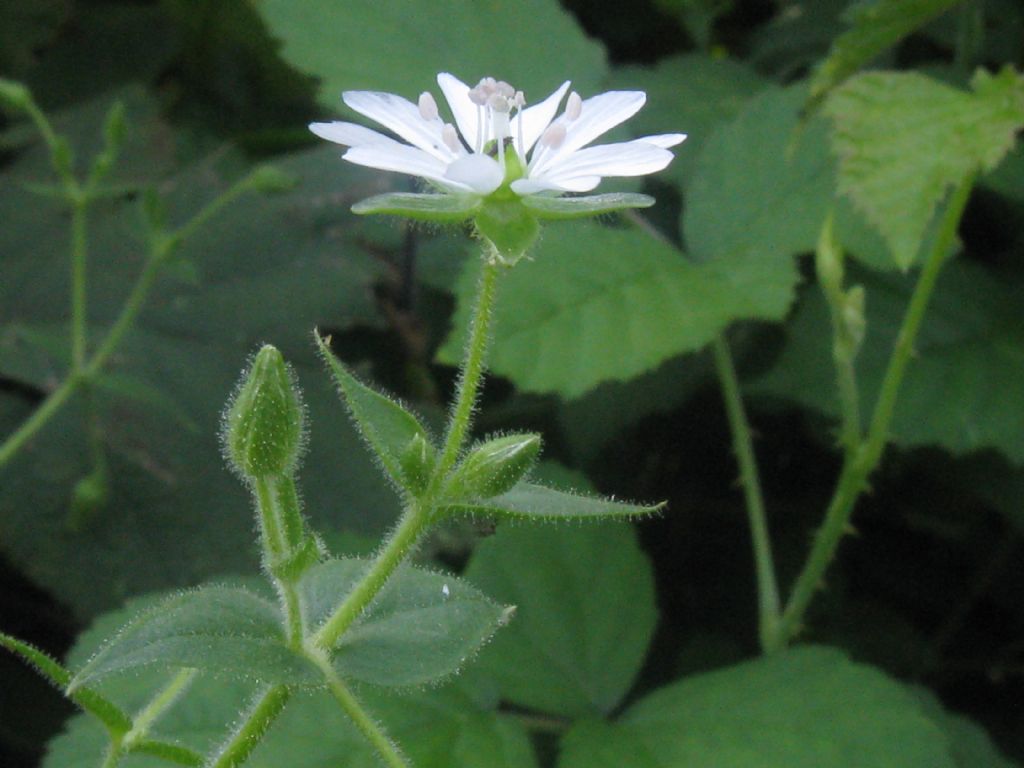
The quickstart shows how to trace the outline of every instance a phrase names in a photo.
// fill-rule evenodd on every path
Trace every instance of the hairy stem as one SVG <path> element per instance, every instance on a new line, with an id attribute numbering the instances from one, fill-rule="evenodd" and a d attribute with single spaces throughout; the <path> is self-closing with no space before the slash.
<path id="1" fill-rule="evenodd" d="M 72 202 L 71 281 L 71 351 L 72 371 L 76 373 L 84 368 L 87 352 L 87 211 L 88 199 L 83 195 L 77 195 Z"/>
<path id="2" fill-rule="evenodd" d="M 363 612 L 404 559 L 429 523 L 429 511 L 414 502 L 407 506 L 397 526 L 367 572 L 327 620 L 313 638 L 314 645 L 329 652 L 341 636 Z"/>
<path id="3" fill-rule="evenodd" d="M 411 764 L 401 753 L 398 748 L 388 737 L 381 726 L 377 723 L 373 719 L 333 670 L 329 663 L 324 662 L 320 666 L 328 682 L 329 690 L 344 711 L 364 736 L 372 745 L 389 768 L 411 768 Z"/>
<path id="4" fill-rule="evenodd" d="M 471 325 L 465 360 L 459 378 L 455 402 L 452 411 L 444 445 L 435 474 L 435 479 L 442 480 L 455 463 L 462 448 L 471 423 L 473 411 L 476 404 L 480 382 L 483 375 L 498 274 L 501 266 L 496 259 L 486 259 L 484 263 Z"/>
<path id="5" fill-rule="evenodd" d="M 273 723 L 283 710 L 290 697 L 290 690 L 284 684 L 266 687 L 255 699 L 252 707 L 240 726 L 218 752 L 207 761 L 206 768 L 236 768 L 242 765 L 265 735 Z"/>
<path id="6" fill-rule="evenodd" d="M 751 435 L 737 376 L 728 344 L 724 336 L 720 335 L 712 342 L 713 356 L 723 395 L 735 453 L 739 467 L 751 534 L 755 563 L 758 596 L 759 634 L 762 650 L 768 651 L 780 617 L 780 603 L 765 509 Z"/>
<path id="7" fill-rule="evenodd" d="M 876 467 L 885 448 L 898 395 L 913 349 L 913 345 L 921 325 L 938 276 L 951 248 L 975 178 L 972 174 L 954 190 L 943 213 L 938 233 L 923 265 L 894 346 L 864 442 L 855 453 L 846 456 L 833 497 L 804 566 L 795 583 L 771 644 L 772 649 L 783 648 L 799 630 L 805 613 L 819 587 L 843 535 L 849 529 L 849 521 L 856 501 L 866 485 L 867 479 Z"/>
<path id="8" fill-rule="evenodd" d="M 133 719 L 132 729 L 125 735 L 123 743 L 126 750 L 130 751 L 139 743 L 145 739 L 152 724 L 172 706 L 175 702 L 187 689 L 196 675 L 196 669 L 182 669 L 150 701 Z"/>

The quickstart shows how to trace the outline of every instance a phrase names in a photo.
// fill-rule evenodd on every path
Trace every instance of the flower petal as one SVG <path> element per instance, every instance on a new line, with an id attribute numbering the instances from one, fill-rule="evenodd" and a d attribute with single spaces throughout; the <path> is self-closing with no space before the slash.
<path id="1" fill-rule="evenodd" d="M 459 130 L 467 145 L 477 150 L 477 144 L 480 139 L 480 108 L 469 99 L 469 86 L 449 73 L 445 72 L 437 74 L 437 82 L 445 96 Z"/>
<path id="2" fill-rule="evenodd" d="M 673 133 L 675 134 L 665 134 L 642 137 L 638 140 L 658 146 L 666 149 L 677 145 L 681 143 L 687 138 L 687 134 Z"/>
<path id="3" fill-rule="evenodd" d="M 479 154 L 470 154 L 460 158 L 449 165 L 445 174 L 445 179 L 468 188 L 481 195 L 489 194 L 498 188 L 502 183 L 504 176 L 503 170 L 497 161 L 487 155 Z"/>
<path id="4" fill-rule="evenodd" d="M 350 147 L 357 146 L 384 145 L 389 144 L 403 146 L 395 140 L 376 131 L 354 123 L 338 121 L 331 122 L 319 122 L 310 124 L 309 129 L 320 138 Z"/>
<path id="5" fill-rule="evenodd" d="M 516 147 L 520 146 L 519 141 L 519 128 L 521 119 L 522 131 L 522 152 L 529 152 L 537 140 L 552 121 L 564 96 L 570 85 L 570 81 L 566 81 L 559 88 L 543 101 L 522 111 L 521 118 L 513 118 L 511 122 L 512 135 L 516 138 Z"/>
<path id="6" fill-rule="evenodd" d="M 354 110 L 390 129 L 416 147 L 443 161 L 450 161 L 458 155 L 444 143 L 442 136 L 443 122 L 438 117 L 428 121 L 420 113 L 419 107 L 406 99 L 393 94 L 371 91 L 345 91 L 342 96 L 345 103 Z"/>
<path id="7" fill-rule="evenodd" d="M 581 149 L 556 161 L 542 174 L 530 173 L 530 178 L 543 178 L 559 181 L 581 176 L 639 176 L 662 170 L 674 158 L 671 152 L 645 140 L 632 141 L 602 145 Z"/>
<path id="8" fill-rule="evenodd" d="M 531 170 L 542 171 L 561 158 L 584 146 L 602 134 L 633 116 L 645 104 L 646 96 L 643 91 L 610 91 L 583 101 L 580 116 L 573 121 L 563 114 L 554 123 L 564 125 L 566 131 L 565 138 L 558 147 L 553 149 L 542 146 L 531 160 Z"/>
<path id="9" fill-rule="evenodd" d="M 394 142 L 393 146 L 367 145 L 352 147 L 342 157 L 353 163 L 382 170 L 403 173 L 418 176 L 433 182 L 446 189 L 468 192 L 472 191 L 470 187 L 459 182 L 446 179 L 447 164 L 420 149 Z"/>

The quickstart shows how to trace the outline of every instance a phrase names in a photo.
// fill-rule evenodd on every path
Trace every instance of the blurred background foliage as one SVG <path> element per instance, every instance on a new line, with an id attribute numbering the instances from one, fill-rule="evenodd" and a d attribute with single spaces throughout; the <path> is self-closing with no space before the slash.
<path id="1" fill-rule="evenodd" d="M 706 345 L 727 327 L 747 390 L 782 585 L 798 572 L 838 468 L 828 319 L 809 257 L 829 207 L 867 295 L 868 335 L 860 363 L 864 393 L 875 391 L 913 281 L 892 259 L 881 236 L 837 189 L 828 120 L 805 107 L 809 90 L 851 73 L 819 66 L 843 61 L 850 29 L 886 37 L 866 3 L 753 0 L 519 0 L 308 0 L 0 1 L 0 76 L 24 81 L 82 158 L 99 151 L 104 115 L 116 99 L 126 106 L 130 135 L 115 176 L 122 192 L 95 206 L 90 224 L 89 317 L 96 337 L 112 322 L 143 263 L 139 200 L 156 189 L 169 222 L 183 221 L 258 162 L 269 159 L 299 180 L 290 192 L 239 200 L 183 246 L 96 389 L 101 440 L 111 479 L 107 497 L 86 504 L 73 490 L 93 469 L 83 409 L 69 406 L 0 471 L 0 627 L 61 657 L 97 616 L 142 593 L 257 571 L 249 498 L 221 461 L 216 434 L 220 412 L 247 357 L 260 341 L 276 344 L 297 369 L 311 415 L 312 435 L 301 477 L 306 511 L 337 550 L 365 551 L 398 511 L 316 363 L 310 329 L 329 331 L 342 358 L 440 424 L 462 344 L 458 330 L 474 280 L 474 249 L 465 234 L 352 216 L 350 203 L 411 182 L 347 165 L 306 131 L 306 122 L 342 114 L 340 91 L 367 87 L 415 97 L 443 70 L 470 81 L 492 73 L 538 99 L 569 78 L 584 96 L 609 88 L 643 88 L 650 103 L 620 134 L 689 132 L 672 166 L 647 184 L 660 201 L 645 219 L 554 226 L 504 284 L 479 432 L 534 429 L 545 434 L 545 471 L 567 486 L 668 503 L 667 513 L 634 526 L 444 530 L 425 545 L 422 558 L 455 570 L 521 612 L 456 686 L 375 704 L 422 766 L 532 766 L 629 766 L 725 765 L 726 756 L 666 739 L 679 721 L 710 734 L 763 727 L 785 742 L 829 723 L 819 738 L 863 752 L 809 765 L 1006 766 L 1024 758 L 1024 469 L 1024 264 L 1024 155 L 1019 148 L 978 184 L 960 230 L 964 253 L 941 277 L 902 395 L 891 448 L 807 622 L 803 640 L 821 644 L 768 663 L 749 662 L 757 648 L 753 563 L 728 429 Z M 37 188 L 50 179 L 48 157 L 28 124 L 9 114 L 0 140 L 0 435 L 14 430 L 68 370 L 68 214 Z M 872 66 L 915 71 L 965 89 L 974 68 L 1024 64 L 1024 11 L 1016 0 L 916 1 L 913 21 L 880 45 Z M 33 767 L 70 712 L 62 700 L 11 657 L 0 654 L 0 765 Z M 312 728 L 324 708 L 313 698 L 287 717 L 311 767 L 345 749 L 357 765 L 372 764 L 348 729 Z M 167 726 L 209 742 L 218 711 L 227 723 L 245 692 L 212 685 L 194 692 L 207 720 Z M 52 746 L 47 766 L 92 765 L 88 726 L 78 719 Z M 254 759 L 270 766 L 295 753 L 292 741 L 270 739 Z M 722 691 L 788 690 L 787 696 L 722 704 Z M 74 651 L 80 660 L 98 640 L 95 630 Z M 848 734 L 872 732 L 875 752 Z M 808 700 L 832 701 L 831 709 L 807 711 Z"/>

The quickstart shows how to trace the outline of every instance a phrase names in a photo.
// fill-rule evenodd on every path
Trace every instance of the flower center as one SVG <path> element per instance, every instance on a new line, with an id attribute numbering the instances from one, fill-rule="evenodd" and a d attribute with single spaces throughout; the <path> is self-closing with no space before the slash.
<path id="1" fill-rule="evenodd" d="M 497 156 L 505 169 L 505 152 L 498 152 L 497 147 L 508 147 L 507 141 L 511 136 L 511 122 L 513 118 L 520 120 L 516 135 L 520 138 L 515 150 L 521 160 L 526 160 L 522 140 L 521 114 L 526 102 L 523 92 L 506 82 L 487 77 L 482 79 L 475 87 L 469 90 L 468 96 L 478 109 L 478 128 L 473 149 L 476 153 L 486 152 Z"/>

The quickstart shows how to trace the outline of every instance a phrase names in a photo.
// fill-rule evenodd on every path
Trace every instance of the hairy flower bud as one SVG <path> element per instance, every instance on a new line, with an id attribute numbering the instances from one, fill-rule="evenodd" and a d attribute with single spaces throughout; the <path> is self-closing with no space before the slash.
<path id="1" fill-rule="evenodd" d="M 271 345 L 265 345 L 254 358 L 224 416 L 222 435 L 228 459 L 239 473 L 247 479 L 272 476 L 290 475 L 294 471 L 302 450 L 304 439 L 304 414 L 299 391 L 292 374 L 279 351 Z"/>
<path id="2" fill-rule="evenodd" d="M 527 433 L 510 435 L 490 440 L 472 450 L 456 471 L 449 483 L 449 491 L 456 496 L 465 496 L 486 499 L 502 494 L 509 490 L 532 468 L 540 452 L 541 440 L 540 435 Z"/>

